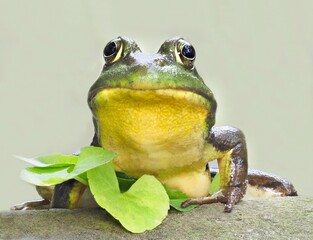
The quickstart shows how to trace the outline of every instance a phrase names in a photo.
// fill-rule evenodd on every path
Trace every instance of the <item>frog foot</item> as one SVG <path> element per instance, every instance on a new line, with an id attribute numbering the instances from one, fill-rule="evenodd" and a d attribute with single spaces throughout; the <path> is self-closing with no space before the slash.
<path id="1" fill-rule="evenodd" d="M 241 187 L 228 187 L 224 189 L 222 189 L 212 195 L 205 197 L 189 199 L 182 203 L 181 207 L 185 208 L 186 207 L 192 204 L 196 204 L 201 205 L 206 204 L 217 203 L 217 202 L 225 204 L 224 212 L 230 213 L 232 210 L 235 204 L 236 204 L 242 199 L 245 192 L 245 191 L 246 190 Z"/>
<path id="2" fill-rule="evenodd" d="M 18 204 L 10 208 L 12 209 L 9 210 L 24 210 L 41 209 L 45 209 L 50 207 L 50 201 L 48 200 L 42 199 L 40 200 L 36 200 L 32 201 L 24 202 L 20 204 Z"/>

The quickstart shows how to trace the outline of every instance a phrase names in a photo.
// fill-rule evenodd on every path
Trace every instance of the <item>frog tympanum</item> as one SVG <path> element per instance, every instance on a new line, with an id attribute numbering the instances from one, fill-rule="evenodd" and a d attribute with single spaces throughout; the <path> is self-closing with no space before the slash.
<path id="1" fill-rule="evenodd" d="M 182 38 L 173 38 L 164 42 L 156 54 L 144 54 L 133 40 L 123 37 L 119 37 L 109 42 L 104 49 L 105 64 L 99 77 L 89 90 L 88 103 L 93 115 L 95 134 L 91 144 L 115 151 L 118 155 L 113 163 L 116 170 L 136 178 L 146 174 L 153 175 L 167 186 L 187 194 L 191 198 L 182 205 L 185 206 L 195 203 L 200 204 L 218 202 L 225 204 L 225 212 L 230 212 L 235 204 L 239 202 L 249 188 L 255 187 L 280 196 L 297 195 L 291 183 L 277 177 L 258 171 L 248 170 L 246 141 L 244 135 L 239 129 L 232 127 L 214 127 L 217 103 L 212 92 L 204 83 L 194 65 L 196 54 L 194 47 L 188 42 Z M 74 179 L 55 186 L 48 194 L 44 187 L 36 187 L 45 200 L 51 207 L 74 208 L 83 206 L 81 198 L 86 188 Z M 220 176 L 220 191 L 209 197 L 209 192 L 212 172 L 209 167 L 208 162 L 217 159 Z M 22 207 L 32 205 L 28 203 Z"/>

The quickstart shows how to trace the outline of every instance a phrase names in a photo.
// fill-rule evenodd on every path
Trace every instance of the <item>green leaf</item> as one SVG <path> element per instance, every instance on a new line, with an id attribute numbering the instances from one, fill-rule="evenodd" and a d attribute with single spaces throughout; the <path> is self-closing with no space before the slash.
<path id="1" fill-rule="evenodd" d="M 131 177 L 126 174 L 122 172 L 116 172 L 116 175 L 118 180 L 120 191 L 123 192 L 127 191 L 137 180 L 136 178 Z"/>
<path id="2" fill-rule="evenodd" d="M 118 178 L 119 187 L 121 192 L 125 192 L 138 180 L 136 179 L 131 179 L 119 178 L 118 176 L 117 180 Z"/>
<path id="3" fill-rule="evenodd" d="M 160 224 L 167 215 L 169 207 L 169 199 L 163 186 L 154 176 L 145 175 L 140 178 L 131 186 L 129 190 L 123 193 L 120 193 L 119 186 L 112 163 L 109 163 L 93 169 L 87 172 L 90 188 L 98 204 L 107 211 L 115 218 L 128 230 L 134 233 L 140 233 L 154 228 Z"/>
<path id="4" fill-rule="evenodd" d="M 54 164 L 44 167 L 33 167 L 22 170 L 21 174 L 21 178 L 26 181 L 32 184 L 39 186 L 49 186 L 61 183 L 70 179 L 74 178 L 81 182 L 85 184 L 88 182 L 86 175 L 83 174 L 89 170 L 95 168 L 99 166 L 107 163 L 113 159 L 117 155 L 112 152 L 99 147 L 88 146 L 81 149 L 81 152 L 79 156 L 74 156 L 78 158 L 76 164 L 76 165 L 71 164 L 67 166 L 68 158 L 66 158 L 62 155 L 58 155 L 61 159 L 55 159 L 50 161 L 50 163 L 53 162 Z M 57 158 L 57 156 L 53 154 L 53 158 Z M 48 155 L 45 159 L 49 159 Z"/>
<path id="5" fill-rule="evenodd" d="M 199 205 L 194 204 L 184 208 L 181 207 L 181 204 L 185 201 L 189 199 L 190 199 L 187 195 L 179 191 L 170 188 L 165 185 L 163 185 L 169 197 L 170 201 L 170 206 L 181 212 L 186 212 L 191 210 L 197 207 Z M 137 179 L 130 177 L 125 174 L 120 172 L 116 172 L 116 173 L 118 180 L 119 185 L 121 192 L 124 192 L 128 190 L 137 180 Z"/>
<path id="6" fill-rule="evenodd" d="M 35 185 L 38 186 L 49 186 L 58 184 L 67 180 L 68 180 L 69 172 L 71 167 L 65 167 L 67 166 L 63 167 L 33 167 L 27 168 L 21 171 L 20 177 L 25 181 Z"/>
<path id="7" fill-rule="evenodd" d="M 87 172 L 85 172 L 75 177 L 76 180 L 87 186 L 88 186 L 88 183 Z"/>
<path id="8" fill-rule="evenodd" d="M 50 166 L 53 167 L 57 167 L 68 166 L 76 164 L 78 159 L 78 156 L 73 155 L 53 154 L 51 155 L 46 156 L 42 156 L 35 158 L 27 158 L 19 156 L 15 156 L 19 159 L 38 167 L 46 167 Z"/>
<path id="9" fill-rule="evenodd" d="M 70 173 L 74 176 L 76 176 L 85 172 L 89 170 L 97 167 L 110 161 L 117 156 L 117 154 L 111 151 L 102 148 L 100 147 L 88 146 L 80 149 L 80 152 L 78 160 L 72 172 Z"/>
<path id="10" fill-rule="evenodd" d="M 176 190 L 170 188 L 166 186 L 165 187 L 166 191 L 170 199 L 170 206 L 174 208 L 179 211 L 184 212 L 190 211 L 191 210 L 197 207 L 199 205 L 193 204 L 188 206 L 184 208 L 181 207 L 181 204 L 185 201 L 191 198 L 186 195 L 186 194 Z"/>
<path id="11" fill-rule="evenodd" d="M 220 186 L 220 173 L 217 173 L 214 178 L 212 182 L 211 183 L 210 187 L 209 194 L 212 195 L 219 190 Z"/>

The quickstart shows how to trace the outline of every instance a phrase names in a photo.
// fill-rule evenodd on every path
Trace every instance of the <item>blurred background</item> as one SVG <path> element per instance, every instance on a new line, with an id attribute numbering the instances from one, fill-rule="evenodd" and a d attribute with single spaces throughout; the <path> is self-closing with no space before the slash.
<path id="1" fill-rule="evenodd" d="M 93 128 L 90 111 L 86 102 L 88 90 L 100 73 L 103 64 L 102 51 L 108 41 L 120 35 L 131 37 L 136 41 L 144 52 L 152 53 L 156 52 L 165 39 L 175 36 L 182 36 L 193 44 L 197 52 L 196 66 L 199 73 L 214 93 L 218 103 L 217 116 L 217 125 L 231 125 L 242 129 L 246 135 L 249 154 L 249 166 L 279 175 L 292 181 L 300 195 L 312 196 L 313 166 L 313 2 L 309 0 L 217 1 L 204 0 L 200 1 L 83 1 L 10 1 L 0 0 L 0 107 L 1 111 L 0 126 L 0 210 L 7 210 L 10 206 L 23 201 L 38 198 L 37 194 L 33 187 L 19 179 L 19 172 L 29 165 L 16 159 L 13 155 L 29 157 L 54 153 L 71 153 L 90 143 L 93 136 Z"/>

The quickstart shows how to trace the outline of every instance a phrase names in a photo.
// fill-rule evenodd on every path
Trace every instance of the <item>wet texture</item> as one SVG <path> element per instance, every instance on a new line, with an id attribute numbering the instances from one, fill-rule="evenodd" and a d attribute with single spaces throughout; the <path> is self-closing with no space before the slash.
<path id="1" fill-rule="evenodd" d="M 225 157 L 218 159 L 221 176 L 221 179 L 229 178 L 226 183 L 225 180 L 221 180 L 221 191 L 214 196 L 206 198 L 206 200 L 210 203 L 212 198 L 215 198 L 217 202 L 225 203 L 225 212 L 231 212 L 234 205 L 238 203 L 243 197 L 246 191 L 246 184 L 247 172 L 248 168 L 247 155 L 247 151 L 245 139 L 244 135 L 239 129 L 231 127 L 226 126 L 224 127 L 214 127 L 210 130 L 208 138 L 208 142 L 212 144 L 217 150 L 224 152 L 231 151 L 230 157 L 225 152 Z M 204 204 L 207 202 L 203 199 L 200 204 Z"/>
<path id="2" fill-rule="evenodd" d="M 248 183 L 252 186 L 256 186 L 260 189 L 265 189 L 269 188 L 281 193 L 282 195 L 280 196 L 297 196 L 297 192 L 293 185 L 287 180 L 274 175 L 269 174 L 258 170 L 250 169 L 249 168 L 248 175 Z"/>

